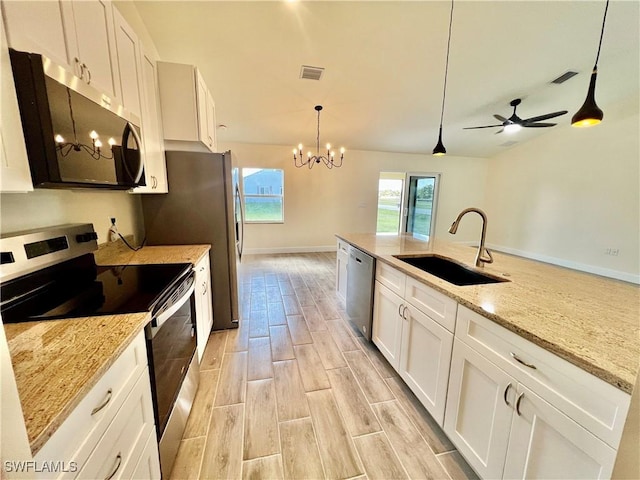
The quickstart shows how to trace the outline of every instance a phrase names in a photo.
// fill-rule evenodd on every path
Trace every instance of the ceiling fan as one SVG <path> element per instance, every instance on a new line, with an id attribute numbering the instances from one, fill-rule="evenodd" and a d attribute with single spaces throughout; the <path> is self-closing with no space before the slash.
<path id="1" fill-rule="evenodd" d="M 539 116 L 523 119 L 517 116 L 516 111 L 517 106 L 521 103 L 521 99 L 515 99 L 510 102 L 510 104 L 513 108 L 513 113 L 509 119 L 495 113 L 493 117 L 503 123 L 499 124 L 473 127 L 466 127 L 463 129 L 480 129 L 487 128 L 502 127 L 496 134 L 500 133 L 504 131 L 508 132 L 513 132 L 518 130 L 523 127 L 532 128 L 551 127 L 556 125 L 556 123 L 540 123 L 546 120 L 560 116 L 568 113 L 566 110 L 545 114 Z"/>

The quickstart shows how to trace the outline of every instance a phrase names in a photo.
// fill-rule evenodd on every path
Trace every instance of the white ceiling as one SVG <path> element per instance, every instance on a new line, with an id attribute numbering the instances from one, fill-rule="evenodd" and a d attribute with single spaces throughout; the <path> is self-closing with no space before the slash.
<path id="1" fill-rule="evenodd" d="M 437 141 L 442 95 L 450 1 L 315 1 L 303 2 L 187 1 L 136 1 L 136 6 L 163 60 L 198 65 L 216 101 L 217 123 L 229 127 L 218 131 L 219 142 L 237 142 L 316 147 L 316 104 L 322 105 L 320 142 L 358 150 L 419 153 L 430 153 Z M 584 101 L 596 51 L 606 1 L 469 1 L 455 0 L 444 124 L 444 143 L 450 155 L 487 157 L 505 150 L 504 142 L 525 140 L 569 125 L 571 117 Z M 607 106 L 630 100 L 638 104 L 639 87 L 640 1 L 611 0 L 600 59 L 596 98 L 607 119 Z M 496 124 L 493 114 L 511 116 L 510 100 L 523 98 L 517 115 L 526 118 L 560 110 L 569 110 L 553 128 L 524 129 L 516 134 L 493 134 L 497 129 L 463 130 L 465 126 Z M 299 79 L 302 64 L 326 68 L 321 81 Z M 580 73 L 560 86 L 549 82 L 570 69 Z"/>

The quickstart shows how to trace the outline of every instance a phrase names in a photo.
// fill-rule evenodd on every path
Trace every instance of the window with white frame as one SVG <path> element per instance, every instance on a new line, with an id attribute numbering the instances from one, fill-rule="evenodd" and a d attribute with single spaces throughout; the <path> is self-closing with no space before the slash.
<path id="1" fill-rule="evenodd" d="M 242 168 L 242 176 L 245 218 L 246 223 L 284 223 L 284 171 L 280 169 Z"/>

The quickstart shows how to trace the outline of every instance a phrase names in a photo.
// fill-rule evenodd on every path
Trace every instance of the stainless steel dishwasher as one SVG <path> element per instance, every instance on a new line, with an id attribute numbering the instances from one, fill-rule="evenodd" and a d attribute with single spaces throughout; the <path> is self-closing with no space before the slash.
<path id="1" fill-rule="evenodd" d="M 375 272 L 375 258 L 350 245 L 349 247 L 349 257 L 347 265 L 347 282 L 346 299 L 347 313 L 352 323 L 362 334 L 367 340 L 371 341 L 371 330 L 373 311 L 373 295 Z"/>

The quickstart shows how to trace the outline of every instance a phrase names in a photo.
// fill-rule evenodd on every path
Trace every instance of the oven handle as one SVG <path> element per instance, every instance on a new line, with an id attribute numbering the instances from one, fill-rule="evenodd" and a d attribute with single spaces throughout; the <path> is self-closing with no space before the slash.
<path id="1" fill-rule="evenodd" d="M 178 300 L 170 307 L 166 310 L 157 316 L 152 323 L 151 330 L 151 334 L 152 338 L 155 336 L 156 332 L 160 329 L 164 322 L 170 318 L 177 310 L 183 306 L 185 302 L 189 301 L 189 298 L 193 293 L 195 289 L 195 282 L 193 282 L 189 288 L 182 297 Z M 155 323 L 155 326 L 152 324 Z"/>

